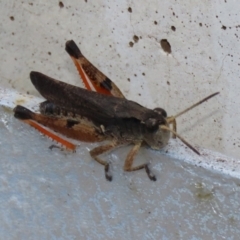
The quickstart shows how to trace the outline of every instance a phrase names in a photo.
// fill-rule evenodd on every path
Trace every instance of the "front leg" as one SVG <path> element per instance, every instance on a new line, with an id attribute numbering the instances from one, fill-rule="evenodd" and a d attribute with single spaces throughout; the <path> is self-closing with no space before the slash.
<path id="1" fill-rule="evenodd" d="M 168 123 L 168 124 L 172 124 L 173 128 L 173 131 L 176 132 L 177 132 L 177 125 L 176 118 L 174 117 L 167 117 L 167 119 L 166 119 Z M 174 134 L 172 134 L 172 138 L 174 138 L 175 140 L 176 136 L 175 134 Z"/>

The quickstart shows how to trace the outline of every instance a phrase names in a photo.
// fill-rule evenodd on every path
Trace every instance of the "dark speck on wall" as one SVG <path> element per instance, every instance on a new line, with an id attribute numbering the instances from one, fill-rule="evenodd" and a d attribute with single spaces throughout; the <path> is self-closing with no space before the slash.
<path id="1" fill-rule="evenodd" d="M 163 50 L 168 53 L 170 54 L 172 51 L 171 50 L 171 46 L 167 39 L 162 39 L 160 42 L 160 44 Z"/>
<path id="2" fill-rule="evenodd" d="M 135 35 L 133 37 L 134 42 L 137 43 L 139 41 L 139 37 Z"/>
<path id="3" fill-rule="evenodd" d="M 59 7 L 62 8 L 64 7 L 64 5 L 62 1 L 59 2 Z"/>

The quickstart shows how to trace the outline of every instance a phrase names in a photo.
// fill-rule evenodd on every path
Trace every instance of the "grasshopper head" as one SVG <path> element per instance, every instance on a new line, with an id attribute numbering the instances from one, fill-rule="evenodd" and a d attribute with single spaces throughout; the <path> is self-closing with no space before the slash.
<path id="1" fill-rule="evenodd" d="M 163 125 L 168 127 L 169 125 L 167 121 L 166 122 L 167 115 L 166 111 L 164 109 L 160 108 L 155 108 L 154 111 L 155 112 L 159 114 L 159 119 L 154 119 L 158 124 L 155 131 L 150 131 L 145 134 L 144 135 L 144 139 L 147 144 L 153 149 L 159 150 L 160 149 L 167 145 L 168 142 L 170 137 L 170 133 L 168 130 L 160 128 Z M 149 121 L 148 119 L 147 123 Z M 148 123 L 147 125 L 149 125 Z"/>
<path id="2" fill-rule="evenodd" d="M 154 111 L 155 112 L 159 114 L 159 117 L 155 118 L 149 118 L 145 123 L 146 128 L 150 131 L 146 131 L 146 132 L 143 137 L 144 141 L 153 149 L 158 149 L 162 148 L 167 145 L 168 142 L 170 138 L 170 133 L 172 133 L 174 138 L 177 137 L 186 145 L 196 153 L 200 156 L 200 153 L 177 133 L 176 130 L 176 118 L 182 115 L 190 110 L 206 101 L 220 93 L 216 92 L 187 108 L 181 112 L 180 112 L 174 116 L 170 117 L 167 117 L 167 114 L 165 110 L 161 108 L 155 108 Z M 173 129 L 169 129 L 169 124 L 173 124 Z"/>
<path id="3" fill-rule="evenodd" d="M 144 141 L 153 149 L 158 150 L 162 148 L 167 145 L 168 142 L 170 138 L 170 131 L 165 129 L 162 129 L 161 126 L 165 126 L 167 127 L 169 126 L 168 123 L 164 123 L 166 124 L 160 124 L 157 130 L 153 132 L 148 132 L 145 134 L 144 135 Z"/>

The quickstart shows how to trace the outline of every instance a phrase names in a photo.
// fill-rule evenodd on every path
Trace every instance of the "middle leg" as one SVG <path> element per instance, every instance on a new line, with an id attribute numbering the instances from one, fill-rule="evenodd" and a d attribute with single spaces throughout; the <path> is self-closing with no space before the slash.
<path id="1" fill-rule="evenodd" d="M 101 164 L 104 165 L 105 169 L 105 176 L 108 181 L 112 181 L 112 176 L 109 172 L 109 163 L 107 161 L 103 160 L 97 156 L 100 155 L 112 149 L 118 147 L 116 146 L 121 145 L 115 140 L 114 140 L 109 143 L 108 144 L 99 146 L 91 150 L 90 153 L 91 157 L 96 161 Z"/>
<path id="2" fill-rule="evenodd" d="M 155 176 L 151 171 L 149 168 L 149 164 L 145 163 L 134 167 L 132 166 L 133 164 L 134 159 L 139 150 L 141 146 L 142 142 L 139 142 L 135 144 L 128 154 L 124 164 L 124 171 L 136 171 L 145 168 L 145 170 L 150 180 L 155 181 L 156 181 L 156 177 Z"/>

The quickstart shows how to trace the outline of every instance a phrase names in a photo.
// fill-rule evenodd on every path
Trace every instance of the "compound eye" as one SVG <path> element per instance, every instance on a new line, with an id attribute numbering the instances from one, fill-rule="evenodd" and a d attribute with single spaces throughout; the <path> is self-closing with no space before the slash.
<path id="1" fill-rule="evenodd" d="M 167 117 L 167 113 L 164 109 L 160 108 L 155 108 L 154 111 L 158 113 L 159 114 L 161 114 L 165 119 Z"/>

